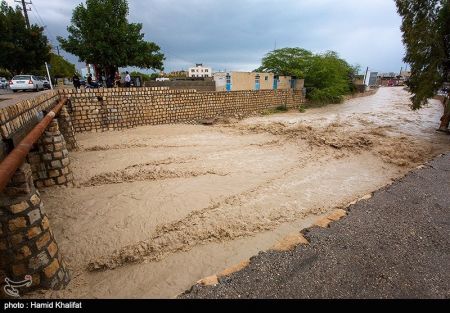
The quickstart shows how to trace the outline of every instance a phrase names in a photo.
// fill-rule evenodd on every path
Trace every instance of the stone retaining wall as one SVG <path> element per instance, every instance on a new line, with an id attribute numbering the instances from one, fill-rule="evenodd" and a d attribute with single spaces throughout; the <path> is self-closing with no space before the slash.
<path id="1" fill-rule="evenodd" d="M 170 124 L 191 122 L 214 117 L 229 117 L 237 115 L 244 116 L 269 108 L 286 104 L 289 108 L 298 106 L 305 101 L 301 91 L 283 90 L 240 91 L 230 92 L 197 92 L 193 90 L 170 90 L 164 88 L 143 88 L 101 89 L 84 92 L 71 89 L 60 90 L 60 94 L 69 98 L 71 103 L 69 110 L 75 132 L 119 130 L 144 125 Z"/>
<path id="2" fill-rule="evenodd" d="M 26 163 L 17 170 L 15 175 L 9 184 L 0 196 L 0 287 L 0 298 L 8 297 L 3 292 L 6 278 L 17 283 L 26 279 L 31 280 L 31 285 L 20 289 L 21 294 L 35 288 L 56 289 L 63 288 L 70 280 L 68 271 L 60 253 L 50 226 L 49 221 L 43 210 L 43 205 L 38 191 L 33 184 L 30 166 Z"/>

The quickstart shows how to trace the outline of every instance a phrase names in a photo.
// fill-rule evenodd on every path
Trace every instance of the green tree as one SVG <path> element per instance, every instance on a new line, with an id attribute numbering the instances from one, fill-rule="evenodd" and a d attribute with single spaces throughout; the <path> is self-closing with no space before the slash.
<path id="1" fill-rule="evenodd" d="M 2 1 L 0 5 L 0 68 L 6 69 L 13 75 L 24 73 L 29 73 L 34 69 L 40 68 L 44 62 L 49 61 L 51 48 L 48 43 L 47 37 L 43 33 L 43 28 L 36 25 L 31 25 L 30 29 L 27 28 L 24 17 L 18 7 L 14 8 L 7 5 L 6 1 Z"/>
<path id="2" fill-rule="evenodd" d="M 310 91 L 308 98 L 314 102 L 319 103 L 325 103 L 329 102 L 334 103 L 340 103 L 343 99 L 343 95 L 349 94 L 355 90 L 353 79 L 357 72 L 357 67 L 352 67 L 344 60 L 339 58 L 337 53 L 330 51 L 323 54 L 316 55 L 310 59 L 310 63 L 307 69 L 305 80 L 305 87 L 309 89 Z"/>
<path id="3" fill-rule="evenodd" d="M 450 64 L 450 4 L 449 0 L 396 0 L 398 12 L 402 18 L 402 24 L 401 29 L 403 33 L 403 39 L 406 49 L 405 62 L 411 65 L 411 77 L 408 84 L 413 95 L 412 100 L 412 109 L 419 109 L 442 88 L 445 82 L 449 82 Z M 448 91 L 446 99 L 443 101 L 444 109 L 444 114 L 441 119 L 440 131 L 448 131 L 450 119 L 450 102 L 449 104 L 450 91 Z"/>
<path id="4" fill-rule="evenodd" d="M 305 86 L 308 90 L 307 96 L 310 101 L 318 103 L 338 103 L 342 101 L 344 95 L 354 91 L 353 78 L 358 71 L 358 67 L 352 67 L 344 60 L 340 58 L 337 53 L 330 51 L 323 54 L 314 54 L 307 50 L 300 48 L 283 48 L 271 52 L 264 57 L 262 61 L 262 66 L 255 71 L 271 72 L 277 75 L 292 76 L 305 79 Z"/>
<path id="5" fill-rule="evenodd" d="M 160 51 L 160 47 L 152 42 L 145 42 L 141 23 L 129 23 L 127 19 L 129 12 L 128 4 L 126 0 L 87 0 L 85 5 L 81 3 L 74 9 L 71 24 L 68 28 L 69 35 L 67 39 L 58 37 L 58 40 L 64 50 L 78 56 L 80 60 L 89 63 L 98 65 L 108 75 L 114 73 L 118 67 L 134 66 L 142 68 L 163 69 L 163 64 L 164 56 Z"/>
<path id="6" fill-rule="evenodd" d="M 76 73 L 75 65 L 67 61 L 67 60 L 60 56 L 53 53 L 51 53 L 50 57 L 50 61 L 49 63 L 50 67 L 49 71 L 52 78 L 65 78 L 72 77 L 74 73 Z M 40 76 L 46 76 L 47 74 L 45 66 L 45 64 L 38 72 Z"/>
<path id="7" fill-rule="evenodd" d="M 262 62 L 262 66 L 255 71 L 260 72 L 269 72 L 284 76 L 294 76 L 298 78 L 304 78 L 308 66 L 313 55 L 310 51 L 300 48 L 284 48 L 275 50 L 269 53 L 263 58 Z"/>

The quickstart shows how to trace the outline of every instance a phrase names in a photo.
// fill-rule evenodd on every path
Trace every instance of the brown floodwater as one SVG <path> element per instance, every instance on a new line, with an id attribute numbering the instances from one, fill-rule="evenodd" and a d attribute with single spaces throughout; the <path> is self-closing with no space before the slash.
<path id="1" fill-rule="evenodd" d="M 352 99 L 342 104 L 310 109 L 305 113 L 294 112 L 249 118 L 241 121 L 225 121 L 214 126 L 186 125 L 150 126 L 115 132 L 78 134 L 81 151 L 70 153 L 76 186 L 70 188 L 56 187 L 42 191 L 42 197 L 60 248 L 72 272 L 73 279 L 66 290 L 41 292 L 31 295 L 35 297 L 93 298 L 172 298 L 189 288 L 199 279 L 219 272 L 271 247 L 285 236 L 310 226 L 320 217 L 390 183 L 436 155 L 450 150 L 450 137 L 436 131 L 443 108 L 436 100 L 424 109 L 414 112 L 409 109 L 409 94 L 401 88 L 381 88 L 374 96 Z"/>

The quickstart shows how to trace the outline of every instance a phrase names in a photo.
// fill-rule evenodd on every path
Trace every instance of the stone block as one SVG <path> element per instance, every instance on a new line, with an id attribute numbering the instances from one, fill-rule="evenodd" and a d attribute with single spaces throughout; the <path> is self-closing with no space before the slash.
<path id="1" fill-rule="evenodd" d="M 63 165 L 61 161 L 61 160 L 54 160 L 52 162 L 51 160 L 51 164 L 50 162 L 52 168 L 55 169 L 59 169 L 63 167 Z M 62 160 L 63 162 L 65 159 Z"/>
<path id="2" fill-rule="evenodd" d="M 27 201 L 22 201 L 22 202 L 10 206 L 9 209 L 13 214 L 16 214 L 24 211 L 28 209 L 29 207 Z"/>
<path id="3" fill-rule="evenodd" d="M 29 247 L 25 245 L 26 246 L 21 247 L 16 253 L 16 259 L 18 260 L 22 260 L 30 256 L 31 255 L 31 251 Z"/>
<path id="4" fill-rule="evenodd" d="M 53 151 L 61 151 L 65 148 L 63 144 L 64 143 L 56 143 L 55 142 L 54 147 L 55 150 Z"/>
<path id="5" fill-rule="evenodd" d="M 42 220 L 42 223 L 41 223 L 43 230 L 45 230 L 49 229 L 50 225 L 49 221 L 47 216 L 44 216 Z"/>
<path id="6" fill-rule="evenodd" d="M 49 254 L 52 258 L 54 258 L 58 250 L 58 248 L 55 242 L 53 240 L 47 248 L 47 250 Z"/>
<path id="7" fill-rule="evenodd" d="M 46 278 L 50 278 L 54 276 L 55 274 L 59 269 L 59 263 L 57 259 L 55 259 L 44 269 L 44 273 L 46 277 Z"/>
<path id="8" fill-rule="evenodd" d="M 53 158 L 58 159 L 64 158 L 63 157 L 63 155 L 62 151 L 57 151 L 59 152 L 54 152 L 53 154 Z"/>
<path id="9" fill-rule="evenodd" d="M 49 187 L 55 185 L 55 181 L 52 179 L 47 179 L 44 181 L 44 185 L 47 187 Z"/>
<path id="10" fill-rule="evenodd" d="M 61 176 L 57 178 L 57 183 L 60 185 L 65 184 L 67 181 L 66 177 L 62 176 Z"/>
<path id="11" fill-rule="evenodd" d="M 42 217 L 41 213 L 39 209 L 35 209 L 31 211 L 27 214 L 29 221 L 30 225 L 32 225 L 36 222 L 40 220 Z"/>
<path id="12" fill-rule="evenodd" d="M 65 158 L 61 160 L 63 166 L 67 166 L 71 163 L 70 162 L 69 158 Z"/>
<path id="13" fill-rule="evenodd" d="M 27 231 L 27 238 L 30 239 L 31 239 L 37 236 L 42 232 L 40 227 L 36 226 L 31 228 Z"/>
<path id="14" fill-rule="evenodd" d="M 9 240 L 12 245 L 18 245 L 24 242 L 26 239 L 24 235 L 25 234 L 19 233 L 17 234 L 15 234 L 10 237 Z"/>
<path id="15" fill-rule="evenodd" d="M 17 230 L 22 229 L 27 227 L 27 222 L 25 218 L 26 217 L 19 217 L 9 221 L 8 224 L 9 230 L 13 232 Z"/>
<path id="16" fill-rule="evenodd" d="M 50 232 L 45 232 L 41 237 L 37 239 L 35 244 L 36 244 L 37 249 L 40 250 L 49 242 L 51 237 L 50 236 Z"/>
<path id="17" fill-rule="evenodd" d="M 37 194 L 34 194 L 30 199 L 31 203 L 35 206 L 36 206 L 40 203 L 40 199 Z"/>
<path id="18" fill-rule="evenodd" d="M 51 153 L 44 153 L 46 154 L 42 154 L 42 159 L 45 161 L 51 161 L 53 158 Z"/>
<path id="19" fill-rule="evenodd" d="M 58 171 L 60 170 L 50 170 L 49 169 L 48 174 L 50 178 L 54 178 L 59 176 L 62 174 Z"/>
<path id="20" fill-rule="evenodd" d="M 50 261 L 50 260 L 46 252 L 47 251 L 43 251 L 31 258 L 30 259 L 28 263 L 29 268 L 30 268 L 33 270 L 37 270 L 47 265 Z"/>

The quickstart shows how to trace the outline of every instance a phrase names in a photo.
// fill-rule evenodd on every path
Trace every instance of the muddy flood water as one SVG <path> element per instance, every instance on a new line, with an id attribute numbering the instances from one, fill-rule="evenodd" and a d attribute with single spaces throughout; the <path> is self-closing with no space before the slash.
<path id="1" fill-rule="evenodd" d="M 55 187 L 42 192 L 43 201 L 61 251 L 71 270 L 72 281 L 65 291 L 34 293 L 32 297 L 92 298 L 172 298 L 190 288 L 197 280 L 217 273 L 271 247 L 281 239 L 313 224 L 318 218 L 334 209 L 345 207 L 350 203 L 390 183 L 438 154 L 450 151 L 450 136 L 436 132 L 443 107 L 436 101 L 416 113 L 409 109 L 409 94 L 401 88 L 381 88 L 375 96 L 353 99 L 339 105 L 273 115 L 253 117 L 240 121 L 228 121 L 213 126 L 187 125 L 150 126 L 117 132 L 78 134 L 80 151 L 71 153 L 72 168 L 77 185 L 72 188 Z"/>

